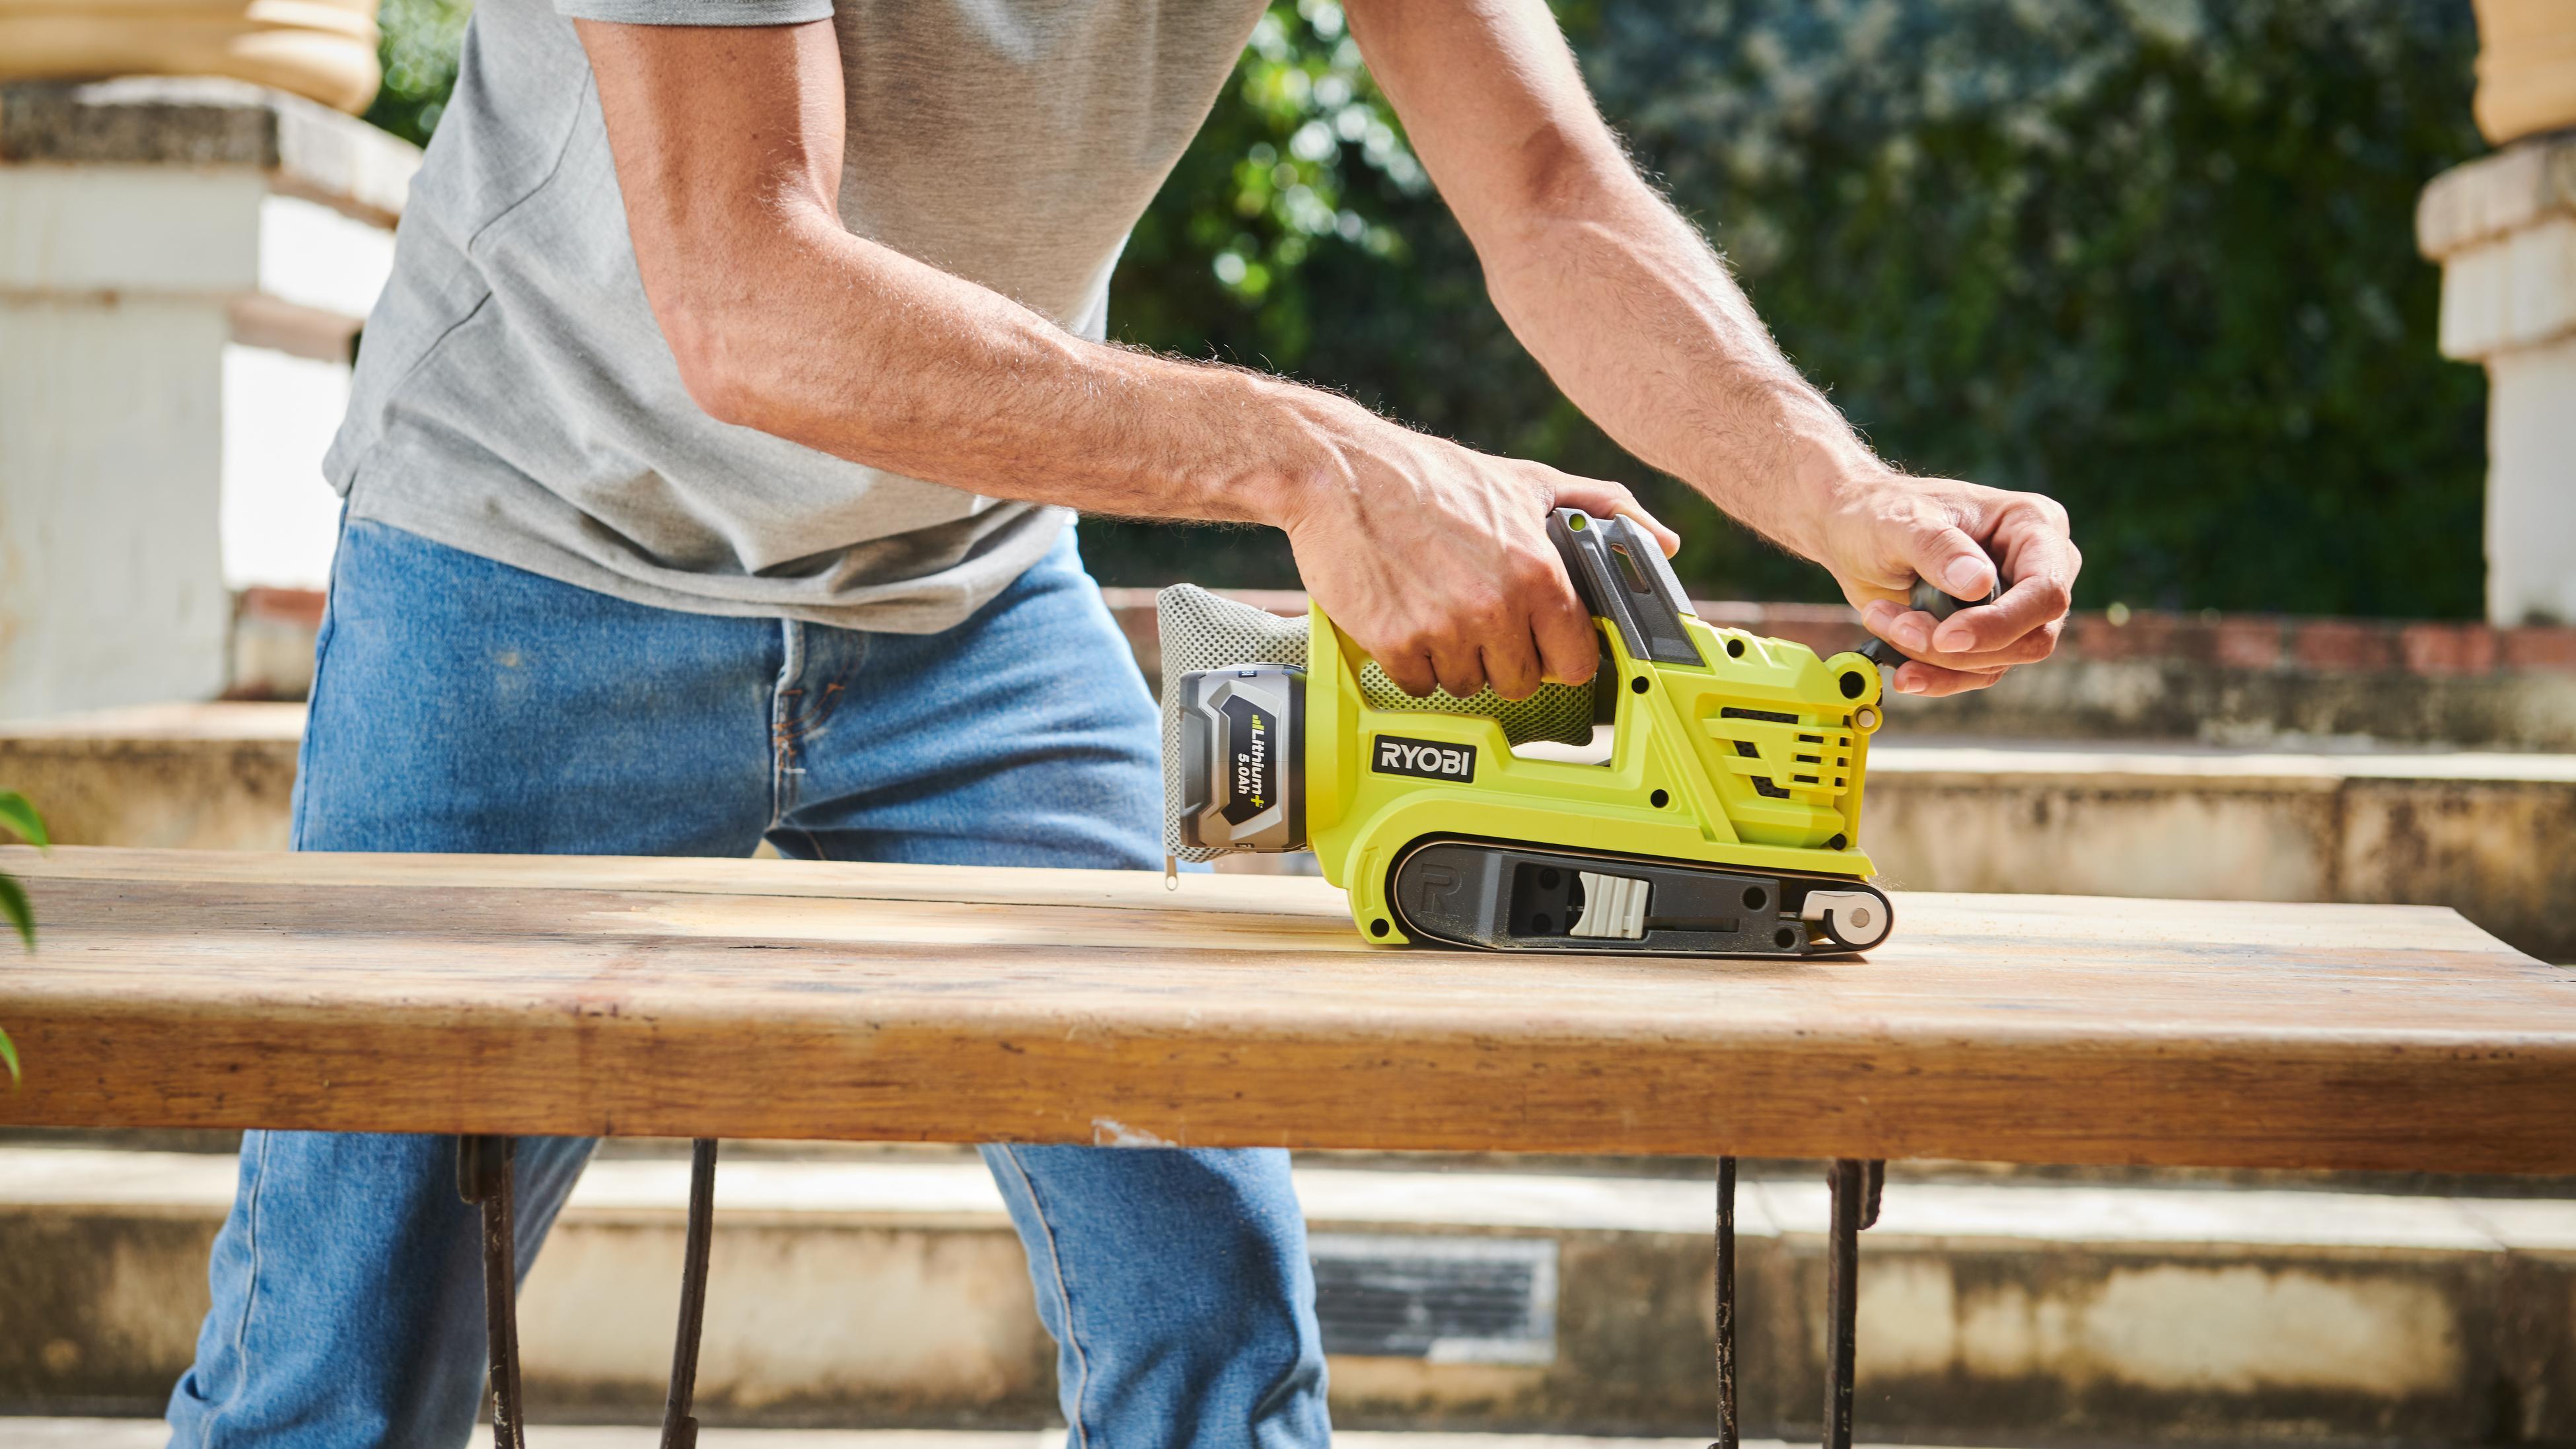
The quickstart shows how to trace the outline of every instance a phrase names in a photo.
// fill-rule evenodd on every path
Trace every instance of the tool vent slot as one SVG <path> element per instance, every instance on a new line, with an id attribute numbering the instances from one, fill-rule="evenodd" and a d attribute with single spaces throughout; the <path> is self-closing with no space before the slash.
<path id="1" fill-rule="evenodd" d="M 1799 800 L 1828 809 L 1847 788 L 1854 737 L 1849 731 L 1816 727 L 1793 713 L 1740 706 L 1721 706 L 1707 723 L 1723 748 L 1731 743 L 1735 757 L 1749 764 L 1734 771 L 1761 798 L 1780 801 Z M 1746 722 L 1730 727 L 1720 722 L 1729 720 Z"/>
<path id="2" fill-rule="evenodd" d="M 1318 1318 L 1326 1353 L 1423 1359 L 1433 1362 L 1550 1363 L 1555 1360 L 1559 1246 L 1554 1239 L 1317 1234 L 1310 1238 Z"/>

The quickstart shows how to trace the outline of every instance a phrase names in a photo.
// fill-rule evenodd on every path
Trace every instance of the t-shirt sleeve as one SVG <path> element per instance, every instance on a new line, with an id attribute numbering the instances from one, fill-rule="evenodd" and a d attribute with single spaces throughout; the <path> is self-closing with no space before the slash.
<path id="1" fill-rule="evenodd" d="M 698 26 L 755 26 L 793 24 L 825 19 L 833 15 L 833 0 L 553 0 L 555 11 L 569 18 L 635 24 Z"/>

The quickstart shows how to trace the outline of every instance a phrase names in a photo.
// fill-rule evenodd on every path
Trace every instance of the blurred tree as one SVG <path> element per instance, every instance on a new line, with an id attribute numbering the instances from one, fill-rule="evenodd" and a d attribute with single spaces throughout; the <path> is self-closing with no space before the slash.
<path id="1" fill-rule="evenodd" d="M 2412 249 L 2413 202 L 2425 179 L 2483 149 L 2468 116 L 2474 29 L 2457 0 L 2252 0 L 2210 8 L 2181 0 L 1742 0 L 1727 4 L 1561 5 L 1594 91 L 1646 170 L 1725 248 L 1783 345 L 1890 456 L 1916 469 L 2051 492 L 2070 505 L 2087 555 L 2086 603 L 2469 616 L 2480 609 L 2483 378 L 2435 353 L 2438 276 Z M 1500 326 L 1463 240 L 1417 174 L 1379 161 L 1402 136 L 1355 70 L 1330 0 L 1276 6 L 1217 115 L 1139 230 L 1112 297 L 1116 324 L 1132 341 L 1299 373 L 1461 441 L 1631 483 L 1686 534 L 1684 581 L 1704 596 L 1834 598 L 1822 572 L 1769 551 L 1608 442 L 1559 396 Z M 1287 583 L 1285 549 L 1270 535 L 1093 523 L 1085 545 L 1105 579 Z M 1338 212 L 1329 233 L 1246 184 L 1322 122 L 1341 155 L 1292 154 L 1298 179 Z"/>
<path id="2" fill-rule="evenodd" d="M 460 41 L 472 9 L 472 0 L 380 0 L 378 16 L 383 83 L 363 118 L 416 144 L 426 145 L 455 82 Z"/>
<path id="3" fill-rule="evenodd" d="M 2413 254 L 2411 212 L 2426 179 L 2483 149 L 2469 118 L 2473 22 L 2454 0 L 1734 0 L 1558 1 L 1600 102 L 1648 172 L 1725 248 L 1783 345 L 1890 456 L 1916 469 L 2053 492 L 2072 508 L 2087 556 L 2084 603 L 2470 616 L 2480 608 L 2484 378 L 2434 351 L 2438 272 Z M 1518 348 L 1484 298 L 1478 266 L 1360 64 L 1334 0 L 1280 0 L 1263 20 L 1209 123 L 1135 232 L 1113 289 L 1113 328 L 1141 345 L 1276 369 L 1333 387 L 1436 433 L 1633 485 L 1688 537 L 1679 571 L 1702 596 L 1833 598 L 1822 572 L 1769 550 L 1591 428 Z M 1294 583 L 1283 541 L 1266 532 L 1091 521 L 1085 550 L 1106 582 Z M 451 81 L 461 0 L 386 0 L 387 87 L 370 118 L 424 136 Z"/>

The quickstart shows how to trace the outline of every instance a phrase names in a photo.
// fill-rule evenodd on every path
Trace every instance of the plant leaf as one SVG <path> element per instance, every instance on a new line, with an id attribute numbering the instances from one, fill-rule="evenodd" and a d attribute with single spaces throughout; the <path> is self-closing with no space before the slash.
<path id="1" fill-rule="evenodd" d="M 14 1045 L 4 1030 L 0 1030 L 0 1066 L 5 1066 L 12 1086 L 18 1085 L 20 1078 L 20 1068 Z"/>
<path id="2" fill-rule="evenodd" d="M 51 842 L 41 817 L 24 795 L 13 791 L 0 791 L 0 826 L 5 826 L 37 847 L 48 848 Z"/>
<path id="3" fill-rule="evenodd" d="M 23 887 L 15 877 L 0 873 L 0 915 L 19 932 L 29 951 L 35 947 L 35 931 L 32 909 Z"/>

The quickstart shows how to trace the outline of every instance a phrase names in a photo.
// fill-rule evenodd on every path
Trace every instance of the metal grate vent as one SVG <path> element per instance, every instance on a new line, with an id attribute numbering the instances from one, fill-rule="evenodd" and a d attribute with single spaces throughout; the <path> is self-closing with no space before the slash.
<path id="1" fill-rule="evenodd" d="M 1334 1354 L 1419 1358 L 1431 1361 L 1543 1364 L 1554 1360 L 1559 1246 L 1553 1239 L 1324 1235 L 1310 1239 L 1317 1289 L 1317 1307 L 1325 1350 Z"/>

